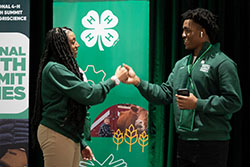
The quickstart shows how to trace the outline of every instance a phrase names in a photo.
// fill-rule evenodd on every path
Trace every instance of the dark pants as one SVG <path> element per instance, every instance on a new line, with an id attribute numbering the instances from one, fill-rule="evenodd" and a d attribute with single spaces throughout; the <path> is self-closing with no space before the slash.
<path id="1" fill-rule="evenodd" d="M 177 167 L 226 167 L 227 165 L 227 161 L 229 146 L 229 141 L 184 141 L 179 139 L 177 147 Z"/>

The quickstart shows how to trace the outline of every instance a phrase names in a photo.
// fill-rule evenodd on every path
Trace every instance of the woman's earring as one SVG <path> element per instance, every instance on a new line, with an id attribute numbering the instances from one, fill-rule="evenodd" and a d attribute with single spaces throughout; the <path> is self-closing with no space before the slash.
<path id="1" fill-rule="evenodd" d="M 201 39 L 203 36 L 203 32 L 201 32 L 200 35 Z"/>

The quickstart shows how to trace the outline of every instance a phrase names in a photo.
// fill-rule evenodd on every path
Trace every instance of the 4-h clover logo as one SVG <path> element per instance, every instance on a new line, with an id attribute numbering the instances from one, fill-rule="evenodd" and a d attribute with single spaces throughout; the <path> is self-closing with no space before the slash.
<path id="1" fill-rule="evenodd" d="M 100 20 L 99 21 L 99 16 L 97 12 L 93 10 L 92 10 L 88 12 L 86 16 L 82 18 L 82 25 L 88 29 L 82 32 L 81 37 L 81 38 L 85 43 L 87 47 L 93 47 L 96 43 L 98 39 L 98 43 L 99 49 L 100 51 L 104 51 L 102 44 L 103 43 L 106 47 L 110 47 L 115 45 L 117 43 L 119 35 L 116 31 L 111 28 L 115 27 L 118 23 L 118 18 L 109 10 L 105 10 L 101 15 Z"/>

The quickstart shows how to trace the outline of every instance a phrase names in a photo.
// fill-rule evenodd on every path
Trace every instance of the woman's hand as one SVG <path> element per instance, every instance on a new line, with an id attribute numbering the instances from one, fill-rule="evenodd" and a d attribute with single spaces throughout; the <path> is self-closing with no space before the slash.
<path id="1" fill-rule="evenodd" d="M 95 157 L 94 156 L 90 147 L 88 146 L 86 146 L 81 152 L 83 160 L 85 161 L 89 161 L 88 160 L 90 161 L 92 160 L 96 161 Z"/>
<path id="2" fill-rule="evenodd" d="M 116 70 L 115 75 L 121 82 L 123 82 L 128 79 L 128 70 L 126 68 L 119 66 L 118 66 Z"/>

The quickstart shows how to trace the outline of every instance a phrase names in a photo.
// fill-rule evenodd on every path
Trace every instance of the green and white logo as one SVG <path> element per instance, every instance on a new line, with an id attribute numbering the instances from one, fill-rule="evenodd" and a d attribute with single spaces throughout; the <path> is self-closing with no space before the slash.
<path id="1" fill-rule="evenodd" d="M 102 43 L 107 47 L 115 46 L 118 40 L 119 34 L 113 29 L 118 23 L 118 18 L 109 10 L 105 10 L 101 15 L 100 19 L 99 21 L 99 16 L 97 12 L 93 10 L 92 10 L 88 12 L 86 16 L 82 18 L 82 25 L 88 29 L 84 31 L 81 34 L 81 38 L 85 43 L 87 47 L 93 47 L 96 43 L 98 39 L 98 43 L 99 49 L 100 51 L 104 51 L 102 44 Z"/>

